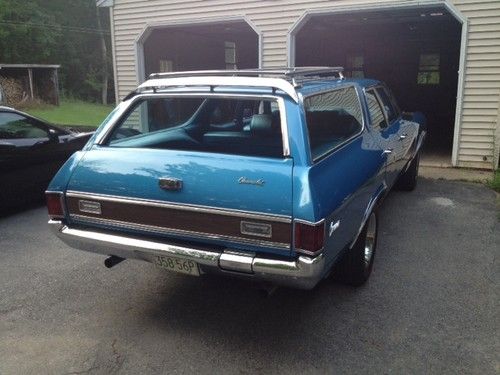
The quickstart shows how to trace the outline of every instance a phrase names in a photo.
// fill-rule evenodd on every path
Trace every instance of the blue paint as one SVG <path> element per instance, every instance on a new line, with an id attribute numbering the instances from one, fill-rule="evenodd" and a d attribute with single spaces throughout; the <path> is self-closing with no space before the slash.
<path id="1" fill-rule="evenodd" d="M 331 89 L 354 85 L 360 97 L 365 125 L 363 132 L 316 163 L 312 162 L 303 105 L 283 95 L 289 136 L 290 158 L 278 159 L 199 152 L 152 149 L 115 148 L 95 145 L 94 141 L 104 132 L 123 114 L 130 102 L 121 103 L 101 126 L 82 152 L 76 153 L 61 169 L 49 186 L 49 190 L 63 191 L 68 190 L 214 207 L 288 216 L 297 219 L 315 222 L 325 219 L 328 226 L 331 222 L 340 221 L 341 225 L 331 238 L 327 234 L 325 252 L 328 264 L 332 265 L 340 253 L 356 236 L 370 201 L 382 191 L 391 187 L 405 166 L 410 162 L 416 151 L 415 146 L 419 128 L 417 123 L 398 119 L 385 130 L 379 131 L 372 127 L 363 88 L 381 84 L 373 80 L 343 80 L 326 79 L 305 83 L 297 91 L 300 98 Z M 278 250 L 239 245 L 207 239 L 206 243 L 259 252 L 272 252 L 282 255 L 296 256 L 292 247 L 289 253 Z M 162 190 L 157 183 L 160 177 L 172 177 L 183 179 L 183 190 L 174 192 Z M 233 93 L 270 94 L 269 89 L 217 88 L 219 92 Z M 238 183 L 241 177 L 251 180 L 261 180 L 265 183 L 261 186 Z M 387 149 L 396 150 L 389 157 L 382 152 Z M 403 131 L 407 138 L 404 142 L 399 141 Z"/>

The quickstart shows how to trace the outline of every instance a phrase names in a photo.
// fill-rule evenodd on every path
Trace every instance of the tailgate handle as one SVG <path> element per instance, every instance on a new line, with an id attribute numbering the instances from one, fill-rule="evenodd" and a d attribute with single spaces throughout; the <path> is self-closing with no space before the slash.
<path id="1" fill-rule="evenodd" d="M 165 190 L 172 191 L 178 191 L 182 189 L 182 184 L 183 186 L 182 180 L 175 178 L 165 177 L 163 177 L 159 179 L 159 184 L 160 188 Z"/>

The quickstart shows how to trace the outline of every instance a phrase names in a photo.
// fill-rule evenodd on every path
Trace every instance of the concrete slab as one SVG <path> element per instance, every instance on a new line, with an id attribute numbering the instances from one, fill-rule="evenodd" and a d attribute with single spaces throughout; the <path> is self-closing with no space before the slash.
<path id="1" fill-rule="evenodd" d="M 428 166 L 421 164 L 419 170 L 419 176 L 426 178 L 435 179 L 462 181 L 477 182 L 483 183 L 492 179 L 493 177 L 493 171 L 482 170 L 474 169 L 458 168 L 437 166 Z"/>

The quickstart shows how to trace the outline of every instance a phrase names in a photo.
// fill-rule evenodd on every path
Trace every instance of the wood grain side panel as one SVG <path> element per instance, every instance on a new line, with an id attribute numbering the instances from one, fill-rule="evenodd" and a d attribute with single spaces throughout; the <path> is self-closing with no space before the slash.
<path id="1" fill-rule="evenodd" d="M 291 223 L 276 222 L 269 220 L 258 220 L 220 214 L 190 211 L 163 207 L 136 204 L 95 199 L 91 199 L 92 202 L 99 202 L 101 206 L 101 214 L 96 214 L 79 211 L 79 200 L 89 201 L 89 198 L 67 197 L 67 207 L 70 215 L 78 215 L 93 218 L 104 219 L 176 230 L 187 231 L 256 240 L 262 240 L 279 243 L 291 243 Z M 255 235 L 243 234 L 240 227 L 241 221 L 262 224 L 269 224 L 272 228 L 272 233 L 270 238 Z"/>

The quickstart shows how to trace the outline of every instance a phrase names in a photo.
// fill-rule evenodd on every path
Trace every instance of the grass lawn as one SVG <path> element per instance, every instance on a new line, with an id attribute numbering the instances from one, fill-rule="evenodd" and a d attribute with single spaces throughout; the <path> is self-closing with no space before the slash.
<path id="1" fill-rule="evenodd" d="M 24 111 L 32 115 L 48 121 L 48 122 L 59 125 L 97 127 L 105 118 L 113 108 L 113 106 L 107 106 L 100 104 L 74 100 L 61 100 L 60 106 L 56 106 L 46 105 L 23 109 Z"/>

